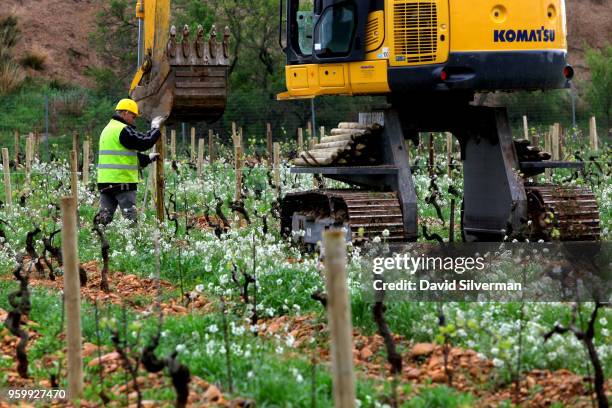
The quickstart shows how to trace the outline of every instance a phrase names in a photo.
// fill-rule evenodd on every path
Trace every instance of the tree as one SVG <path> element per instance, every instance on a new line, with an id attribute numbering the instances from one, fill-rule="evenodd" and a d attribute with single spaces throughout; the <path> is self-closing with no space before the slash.
<path id="1" fill-rule="evenodd" d="M 612 44 L 608 43 L 606 46 L 599 50 L 593 49 L 589 49 L 586 55 L 587 61 L 591 74 L 591 80 L 586 86 L 586 99 L 590 106 L 594 114 L 600 117 L 600 124 L 602 121 L 607 130 L 611 127 L 612 105 Z"/>

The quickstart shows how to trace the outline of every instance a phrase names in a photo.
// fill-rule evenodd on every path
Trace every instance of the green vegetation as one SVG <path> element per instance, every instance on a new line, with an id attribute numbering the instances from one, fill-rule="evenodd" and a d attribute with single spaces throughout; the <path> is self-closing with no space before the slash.
<path id="1" fill-rule="evenodd" d="M 603 129 L 609 129 L 612 125 L 612 44 L 608 43 L 605 47 L 600 50 L 590 49 L 587 53 L 587 61 L 591 74 L 591 82 L 586 85 L 586 98 L 592 110 L 601 119 L 600 123 Z"/>

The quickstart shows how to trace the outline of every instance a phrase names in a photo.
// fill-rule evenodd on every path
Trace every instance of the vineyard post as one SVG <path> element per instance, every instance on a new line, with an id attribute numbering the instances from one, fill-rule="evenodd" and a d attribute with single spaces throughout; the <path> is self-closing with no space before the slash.
<path id="1" fill-rule="evenodd" d="M 15 130 L 14 138 L 15 154 L 14 165 L 15 163 L 15 170 L 17 170 L 19 163 L 20 143 L 20 134 L 18 130 Z"/>
<path id="2" fill-rule="evenodd" d="M 267 154 L 268 164 L 269 168 L 271 168 L 273 164 L 273 141 L 271 124 L 267 122 L 266 129 Z"/>
<path id="3" fill-rule="evenodd" d="M 197 167 L 197 176 L 199 180 L 202 176 L 202 170 L 204 154 L 204 142 L 205 142 L 203 138 L 198 139 L 198 147 L 197 164 L 196 169 Z"/>
<path id="4" fill-rule="evenodd" d="M 280 145 L 277 141 L 274 144 L 274 161 L 273 159 L 274 167 L 274 182 L 276 190 L 276 194 L 277 198 L 280 198 L 280 191 L 281 193 L 280 184 Z"/>
<path id="5" fill-rule="evenodd" d="M 241 199 L 242 185 L 242 144 L 238 143 L 234 145 L 235 157 L 235 172 L 236 176 L 234 201 L 238 203 Z"/>
<path id="6" fill-rule="evenodd" d="M 449 241 L 450 243 L 454 242 L 455 217 L 456 203 L 456 202 L 455 198 L 451 198 L 450 205 L 449 227 Z"/>
<path id="7" fill-rule="evenodd" d="M 297 149 L 298 153 L 302 151 L 303 151 L 303 130 L 302 128 L 298 128 L 297 131 Z"/>
<path id="8" fill-rule="evenodd" d="M 325 231 L 323 237 L 325 260 L 326 289 L 328 296 L 327 311 L 331 345 L 330 349 L 332 368 L 334 406 L 344 408 L 355 406 L 355 377 L 353 365 L 353 354 L 351 312 L 346 279 L 346 250 L 345 233 L 339 229 Z"/>
<path id="9" fill-rule="evenodd" d="M 155 179 L 155 194 L 156 212 L 157 218 L 159 222 L 163 222 L 165 214 L 164 201 L 164 191 L 165 185 L 164 170 L 165 150 L 164 137 L 156 142 L 156 151 L 160 155 L 155 163 L 156 165 L 155 172 L 156 170 Z"/>
<path id="10" fill-rule="evenodd" d="M 26 156 L 25 171 L 26 185 L 30 185 L 31 160 L 32 162 L 32 138 L 29 134 L 26 140 Z"/>
<path id="11" fill-rule="evenodd" d="M 325 138 L 325 126 L 320 126 L 320 132 L 319 136 L 317 140 L 317 142 L 321 140 L 324 136 Z"/>
<path id="12" fill-rule="evenodd" d="M 85 140 L 83 143 L 83 160 L 82 177 L 82 181 L 85 186 L 87 186 L 89 182 L 89 163 L 90 155 L 89 157 L 90 148 L 90 144 L 89 140 Z"/>
<path id="13" fill-rule="evenodd" d="M 75 131 L 74 130 L 72 137 L 72 150 L 76 152 L 77 156 L 77 164 L 78 162 L 79 142 L 79 134 Z"/>
<path id="14" fill-rule="evenodd" d="M 171 139 L 170 143 L 171 143 L 170 147 L 171 157 L 172 160 L 176 160 L 176 131 L 177 130 L 173 129 L 171 131 Z"/>
<path id="15" fill-rule="evenodd" d="M 237 136 L 237 126 L 235 122 L 232 122 L 231 125 L 231 134 L 233 143 L 235 144 L 235 140 Z"/>
<path id="16" fill-rule="evenodd" d="M 161 128 L 161 140 L 164 145 L 167 143 L 166 136 L 167 138 L 167 133 L 166 128 L 167 127 L 163 126 Z"/>
<path id="17" fill-rule="evenodd" d="M 429 137 L 429 149 L 428 147 L 429 154 L 428 167 L 430 176 L 433 176 L 434 172 L 434 134 L 430 132 Z"/>
<path id="18" fill-rule="evenodd" d="M 75 202 L 78 201 L 78 171 L 77 152 L 74 150 L 70 150 L 70 158 L 71 180 L 71 192 Z"/>
<path id="19" fill-rule="evenodd" d="M 309 121 L 307 123 L 307 135 L 308 139 L 312 139 L 314 135 L 313 134 L 313 130 L 312 123 L 313 122 Z"/>
<path id="20" fill-rule="evenodd" d="M 196 159 L 196 142 L 195 144 L 196 136 L 196 131 L 195 127 L 191 127 L 191 148 L 190 161 L 193 163 Z"/>
<path id="21" fill-rule="evenodd" d="M 209 162 L 210 164 L 214 163 L 215 159 L 214 150 L 214 134 L 212 129 L 209 129 L 208 141 L 209 157 Z"/>
<path id="22" fill-rule="evenodd" d="M 10 168 L 9 153 L 8 148 L 2 148 L 3 174 L 4 172 L 4 184 L 5 198 L 6 204 L 9 209 L 12 207 L 12 194 L 10 172 Z"/>
<path id="23" fill-rule="evenodd" d="M 589 125 L 590 147 L 594 152 L 598 151 L 598 138 L 596 120 L 595 116 L 590 117 Z"/>
<path id="24" fill-rule="evenodd" d="M 559 123 L 555 123 L 552 128 L 551 144 L 552 150 L 552 160 L 557 161 L 561 160 L 561 128 Z"/>
<path id="25" fill-rule="evenodd" d="M 67 351 L 68 398 L 74 401 L 81 396 L 83 388 L 82 359 L 81 323 L 80 308 L 80 291 L 77 228 L 76 224 L 77 204 L 73 197 L 66 197 L 61 199 L 62 223 L 62 252 L 64 268 L 64 290 L 67 327 L 66 329 Z"/>
<path id="26" fill-rule="evenodd" d="M 530 134 L 528 126 L 528 119 L 526 115 L 523 115 L 523 123 L 524 139 L 526 140 L 530 140 Z"/>
<path id="27" fill-rule="evenodd" d="M 238 139 L 239 141 L 238 143 L 242 148 L 243 144 L 243 130 L 241 126 L 239 129 L 238 135 Z"/>
<path id="28" fill-rule="evenodd" d="M 446 136 L 447 158 L 447 174 L 449 178 L 451 178 L 452 170 L 452 166 L 451 164 L 453 152 L 453 136 L 450 132 L 446 132 Z"/>
<path id="29" fill-rule="evenodd" d="M 554 160 L 554 158 L 555 152 L 553 151 L 552 140 L 552 135 L 554 126 L 551 125 L 549 128 L 549 131 L 545 134 L 544 147 L 545 152 L 547 152 L 551 154 L 551 159 Z M 545 178 L 550 181 L 552 176 L 551 169 L 547 168 L 546 170 L 545 168 Z"/>

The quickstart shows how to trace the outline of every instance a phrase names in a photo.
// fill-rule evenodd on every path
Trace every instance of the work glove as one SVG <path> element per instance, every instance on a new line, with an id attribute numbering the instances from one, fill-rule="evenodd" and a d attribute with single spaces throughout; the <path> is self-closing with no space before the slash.
<path id="1" fill-rule="evenodd" d="M 153 162 L 157 161 L 160 156 L 160 154 L 158 153 L 150 153 L 148 156 L 151 162 Z"/>
<path id="2" fill-rule="evenodd" d="M 154 117 L 151 123 L 151 129 L 159 129 L 164 122 L 165 121 L 165 117 L 161 116 Z"/>

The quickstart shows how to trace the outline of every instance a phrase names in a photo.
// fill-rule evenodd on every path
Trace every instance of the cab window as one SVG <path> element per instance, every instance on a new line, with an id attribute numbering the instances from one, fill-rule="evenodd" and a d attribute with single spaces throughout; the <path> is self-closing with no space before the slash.
<path id="1" fill-rule="evenodd" d="M 313 0 L 299 0 L 299 4 L 295 16 L 295 22 L 297 26 L 297 47 L 301 55 L 312 55 L 313 39 L 313 23 L 314 9 Z"/>
<path id="2" fill-rule="evenodd" d="M 320 18 L 316 28 L 314 46 L 314 51 L 317 56 L 321 58 L 339 57 L 346 56 L 350 54 L 357 24 L 356 23 L 357 10 L 354 1 L 344 1 L 332 5 L 326 8 Z"/>

